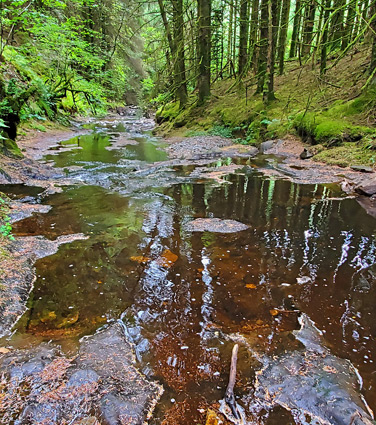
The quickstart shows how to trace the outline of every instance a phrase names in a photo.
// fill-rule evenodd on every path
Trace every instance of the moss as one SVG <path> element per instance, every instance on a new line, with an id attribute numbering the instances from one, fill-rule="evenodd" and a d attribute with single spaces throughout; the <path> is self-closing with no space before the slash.
<path id="1" fill-rule="evenodd" d="M 327 112 L 318 113 L 308 112 L 308 113 L 299 113 L 294 120 L 294 125 L 300 135 L 307 141 L 314 144 L 319 143 L 329 145 L 340 144 L 347 141 L 356 141 L 361 139 L 365 135 L 373 132 L 373 130 L 367 127 L 354 125 L 344 119 L 332 119 Z"/>
<path id="2" fill-rule="evenodd" d="M 23 155 L 20 149 L 17 145 L 15 141 L 8 139 L 3 139 L 1 140 L 0 141 L 0 154 L 14 158 L 19 159 L 23 158 Z"/>
<path id="3" fill-rule="evenodd" d="M 376 161 L 376 151 L 369 148 L 368 144 L 364 142 L 357 143 L 353 142 L 343 143 L 343 146 L 334 147 L 332 148 L 323 150 L 316 154 L 313 159 L 320 162 L 324 162 L 331 165 L 337 165 L 343 167 L 354 165 L 366 165 L 373 166 Z"/>
<path id="4" fill-rule="evenodd" d="M 172 102 L 162 106 L 162 107 L 157 110 L 156 115 L 156 120 L 159 124 L 160 123 L 167 121 L 171 121 L 175 119 L 179 114 L 180 110 L 178 102 Z"/>

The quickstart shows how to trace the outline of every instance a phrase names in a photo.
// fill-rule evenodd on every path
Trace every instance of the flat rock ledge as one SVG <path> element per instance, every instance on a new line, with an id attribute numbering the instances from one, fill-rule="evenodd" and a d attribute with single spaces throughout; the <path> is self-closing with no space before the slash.
<path id="1" fill-rule="evenodd" d="M 187 226 L 188 231 L 195 232 L 201 232 L 226 233 L 234 233 L 246 230 L 250 227 L 249 226 L 240 222 L 233 220 L 214 218 L 198 218 L 188 223 Z"/>
<path id="2" fill-rule="evenodd" d="M 26 303 L 35 280 L 34 263 L 39 259 L 54 254 L 58 251 L 60 245 L 89 238 L 83 234 L 73 234 L 71 235 L 63 235 L 52 241 L 40 236 L 35 236 L 21 237 L 9 243 L 4 249 L 6 252 L 0 265 L 2 271 L 0 293 L 0 337 L 5 335 L 24 312 Z"/>
<path id="3" fill-rule="evenodd" d="M 149 380 L 136 369 L 133 347 L 127 340 L 121 323 L 117 322 L 89 337 L 85 337 L 81 340 L 78 355 L 72 358 L 68 358 L 61 354 L 57 348 L 45 343 L 31 350 L 16 350 L 0 357 L 0 371 L 3 377 L 2 384 L 5 388 L 4 395 L 0 400 L 0 423 L 33 424 L 56 425 L 66 424 L 85 425 L 142 425 L 149 419 L 156 404 L 163 392 L 163 387 Z"/>

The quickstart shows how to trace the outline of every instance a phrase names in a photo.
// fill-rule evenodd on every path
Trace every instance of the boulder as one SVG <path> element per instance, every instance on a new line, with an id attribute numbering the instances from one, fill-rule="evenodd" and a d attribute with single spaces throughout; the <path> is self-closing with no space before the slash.
<path id="1" fill-rule="evenodd" d="M 274 147 L 274 145 L 278 142 L 274 140 L 268 140 L 270 141 L 266 141 L 262 143 L 261 142 L 260 148 L 260 152 L 262 153 L 266 153 L 266 151 L 267 151 Z"/>
<path id="2" fill-rule="evenodd" d="M 311 152 L 306 148 L 305 147 L 303 151 L 300 155 L 300 159 L 304 160 L 307 159 L 312 158 L 314 156 L 312 152 Z"/>

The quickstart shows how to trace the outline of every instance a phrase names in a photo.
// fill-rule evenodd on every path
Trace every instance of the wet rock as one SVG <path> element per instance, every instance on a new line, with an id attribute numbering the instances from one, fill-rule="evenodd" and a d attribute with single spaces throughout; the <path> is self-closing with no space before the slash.
<path id="1" fill-rule="evenodd" d="M 269 150 L 273 148 L 277 142 L 276 140 L 268 140 L 270 141 L 266 141 L 262 143 L 261 143 L 260 147 L 260 151 L 261 153 L 265 153 Z"/>
<path id="2" fill-rule="evenodd" d="M 354 165 L 349 167 L 355 171 L 366 173 L 373 173 L 373 167 L 361 165 Z"/>
<path id="3" fill-rule="evenodd" d="M 235 144 L 237 145 L 226 146 L 221 148 L 221 152 L 222 152 L 224 156 L 232 158 L 247 158 L 256 156 L 259 152 L 258 148 L 254 146 Z"/>
<path id="4" fill-rule="evenodd" d="M 18 202 L 20 201 L 13 201 L 10 206 L 11 208 L 9 215 L 11 223 L 13 223 L 31 216 L 35 213 L 48 213 L 52 207 L 48 205 L 33 204 Z"/>
<path id="5" fill-rule="evenodd" d="M 216 233 L 233 233 L 242 231 L 247 230 L 249 226 L 234 220 L 230 220 L 215 218 L 200 218 L 192 221 L 187 224 L 188 230 L 192 232 L 204 232 L 206 231 Z"/>
<path id="6" fill-rule="evenodd" d="M 23 350 L 3 356 L 0 360 L 0 372 L 4 377 L 2 383 L 7 390 L 0 406 L 0 423 L 8 423 L 11 417 L 15 424 L 36 424 L 55 425 L 65 423 L 92 425 L 96 424 L 111 425 L 125 424 L 130 425 L 141 425 L 148 419 L 162 392 L 162 387 L 153 382 L 149 382 L 134 366 L 135 359 L 132 345 L 127 341 L 121 323 L 116 323 L 92 336 L 82 339 L 78 356 L 73 359 L 68 359 L 46 344 L 31 350 Z"/>
<path id="7" fill-rule="evenodd" d="M 307 159 L 312 158 L 314 156 L 312 152 L 311 152 L 306 148 L 305 147 L 303 151 L 300 155 L 300 159 L 304 160 Z"/>
<path id="8" fill-rule="evenodd" d="M 166 150 L 171 158 L 175 158 L 196 160 L 204 158 L 217 158 L 222 156 L 221 148 L 232 145 L 231 140 L 217 136 L 197 136 L 195 137 L 190 137 L 179 140 L 171 144 Z"/>
<path id="9" fill-rule="evenodd" d="M 301 329 L 294 332 L 296 339 L 303 343 L 304 348 L 266 360 L 264 368 L 257 372 L 256 389 L 251 407 L 252 412 L 258 414 L 264 409 L 269 411 L 278 406 L 290 411 L 297 423 L 338 424 L 348 424 L 353 423 L 371 425 L 372 417 L 360 394 L 360 385 L 357 371 L 350 362 L 332 355 L 328 349 L 322 345 L 321 334 L 307 316 L 302 315 L 300 319 Z"/>
<path id="10" fill-rule="evenodd" d="M 362 195 L 369 196 L 369 197 L 375 195 L 376 193 L 376 182 L 372 182 L 371 184 L 363 185 L 356 187 L 355 190 L 358 193 Z"/>

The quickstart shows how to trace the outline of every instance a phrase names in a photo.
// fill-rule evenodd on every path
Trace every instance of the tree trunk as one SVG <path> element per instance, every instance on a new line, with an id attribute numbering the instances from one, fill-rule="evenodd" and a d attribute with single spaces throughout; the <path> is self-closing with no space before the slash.
<path id="1" fill-rule="evenodd" d="M 298 40 L 299 40 L 300 27 L 301 23 L 301 0 L 296 0 L 295 15 L 294 13 L 293 30 L 292 34 L 291 45 L 289 55 L 290 58 L 296 58 Z"/>
<path id="2" fill-rule="evenodd" d="M 198 52 L 199 66 L 198 89 L 199 104 L 202 104 L 210 94 L 210 79 L 211 57 L 211 0 L 198 0 Z"/>
<path id="3" fill-rule="evenodd" d="M 258 39 L 257 34 L 258 36 L 259 14 L 259 0 L 252 0 L 252 7 L 250 27 L 249 42 L 249 63 L 248 68 L 253 67 L 255 70 L 256 66 L 255 60 L 256 58 L 256 46 Z"/>
<path id="4" fill-rule="evenodd" d="M 164 3 L 163 5 L 163 0 L 158 0 L 159 7 L 162 20 L 164 26 L 165 32 L 167 38 L 171 56 L 175 55 L 174 54 L 174 45 L 172 36 L 169 24 L 165 10 Z M 170 55 L 167 56 L 170 57 Z"/>
<path id="5" fill-rule="evenodd" d="M 175 57 L 173 58 L 174 62 L 174 81 L 176 88 L 176 95 L 181 107 L 185 106 L 187 99 L 187 93 L 185 69 L 184 40 L 184 29 L 183 6 L 183 0 L 172 0 L 173 11 L 174 33 L 174 45 Z"/>
<path id="6" fill-rule="evenodd" d="M 261 0 L 261 7 L 260 30 L 259 53 L 258 61 L 257 76 L 258 77 L 256 93 L 263 93 L 264 91 L 265 78 L 267 70 L 268 45 L 269 27 L 269 0 Z"/>
<path id="7" fill-rule="evenodd" d="M 227 60 L 229 64 L 230 65 L 232 60 L 232 52 L 233 32 L 233 27 L 234 7 L 234 1 L 232 0 L 230 2 L 230 17 L 229 21 L 228 38 L 227 56 Z M 230 77 L 231 75 L 231 65 L 230 68 Z"/>
<path id="8" fill-rule="evenodd" d="M 280 0 L 270 0 L 268 5 L 269 13 L 268 40 L 269 40 L 268 59 L 268 78 L 267 91 L 265 99 L 268 101 L 275 100 L 274 89 L 275 60 L 276 52 L 276 46 L 278 37 L 278 33 L 280 10 Z"/>
<path id="9" fill-rule="evenodd" d="M 344 12 L 346 4 L 346 0 L 335 0 L 333 6 L 334 10 L 332 19 L 332 23 L 330 31 L 332 35 L 331 40 L 331 46 L 333 50 L 341 45 L 342 38 L 344 34 Z"/>
<path id="10" fill-rule="evenodd" d="M 371 60 L 369 70 L 369 75 L 373 75 L 373 79 L 372 84 L 376 84 L 376 73 L 375 75 L 376 69 L 376 15 L 376 1 L 373 1 L 370 7 L 370 17 L 371 21 L 370 24 L 372 35 L 373 42 L 372 43 L 372 47 Z"/>
<path id="11" fill-rule="evenodd" d="M 240 25 L 239 44 L 238 67 L 238 75 L 242 75 L 247 63 L 247 59 L 248 49 L 247 50 L 248 36 L 249 21 L 248 12 L 248 0 L 241 0 L 240 7 Z"/>
<path id="12" fill-rule="evenodd" d="M 349 4 L 348 5 L 348 14 L 346 19 L 346 23 L 344 29 L 344 36 L 342 40 L 341 49 L 341 50 L 345 50 L 351 40 L 354 28 L 356 9 L 356 1 L 358 0 L 350 0 Z"/>
<path id="13" fill-rule="evenodd" d="M 284 61 L 286 49 L 286 44 L 288 28 L 289 20 L 290 5 L 291 1 L 289 0 L 283 0 L 282 6 L 281 19 L 279 42 L 278 44 L 279 48 L 278 56 L 279 58 L 279 74 L 283 76 L 284 70 Z"/>
<path id="14" fill-rule="evenodd" d="M 326 72 L 327 56 L 328 45 L 329 25 L 329 21 L 331 9 L 331 0 L 326 0 L 324 5 L 325 9 L 324 16 L 323 28 L 323 32 L 321 42 L 321 53 L 320 74 L 322 75 Z"/>
<path id="15" fill-rule="evenodd" d="M 315 16 L 316 8 L 316 3 L 314 0 L 306 3 L 305 13 L 305 17 L 303 26 L 303 30 L 302 53 L 302 57 L 307 56 L 311 53 L 313 34 Z"/>

